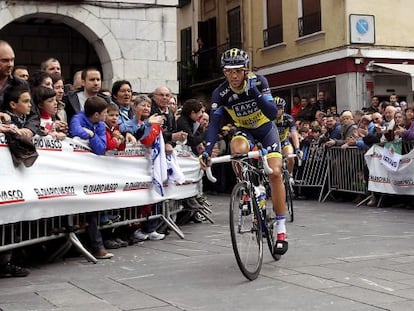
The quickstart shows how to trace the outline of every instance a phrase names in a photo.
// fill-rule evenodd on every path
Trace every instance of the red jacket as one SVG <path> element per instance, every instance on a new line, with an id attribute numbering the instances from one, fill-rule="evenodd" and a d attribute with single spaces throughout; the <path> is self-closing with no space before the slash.
<path id="1" fill-rule="evenodd" d="M 115 150 L 121 151 L 125 150 L 126 144 L 125 146 L 125 141 L 123 142 L 118 146 L 118 142 L 116 138 L 114 137 L 113 136 L 113 132 L 114 130 L 118 130 L 119 132 L 119 127 L 117 124 L 115 127 L 111 128 L 110 129 L 107 125 L 106 128 L 106 150 L 112 150 L 117 149 Z"/>

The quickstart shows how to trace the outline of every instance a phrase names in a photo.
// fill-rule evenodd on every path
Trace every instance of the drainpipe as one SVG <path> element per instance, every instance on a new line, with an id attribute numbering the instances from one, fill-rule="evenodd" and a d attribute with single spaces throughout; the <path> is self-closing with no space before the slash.
<path id="1" fill-rule="evenodd" d="M 245 0 L 247 3 L 246 7 L 247 5 L 248 24 L 246 28 L 249 29 L 248 35 L 247 38 L 247 47 L 248 53 L 250 56 L 250 69 L 252 69 L 253 68 L 254 58 L 253 44 L 252 43 L 253 32 L 252 13 L 252 0 Z M 242 10 L 244 16 L 244 9 L 243 11 Z M 242 4 L 243 2 L 243 0 L 242 0 Z"/>

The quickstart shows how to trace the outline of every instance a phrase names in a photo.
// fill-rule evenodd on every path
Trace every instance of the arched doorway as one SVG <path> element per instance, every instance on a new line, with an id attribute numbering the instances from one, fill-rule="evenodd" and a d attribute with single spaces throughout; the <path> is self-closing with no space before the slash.
<path id="1" fill-rule="evenodd" d="M 22 17 L 5 26 L 0 31 L 0 38 L 9 42 L 12 46 L 16 55 L 15 65 L 24 65 L 28 67 L 30 72 L 38 70 L 41 62 L 50 57 L 54 57 L 60 61 L 62 69 L 62 73 L 66 82 L 72 83 L 73 74 L 77 71 L 89 66 L 93 66 L 102 70 L 101 62 L 93 46 L 76 30 L 61 22 L 56 18 L 33 15 Z"/>

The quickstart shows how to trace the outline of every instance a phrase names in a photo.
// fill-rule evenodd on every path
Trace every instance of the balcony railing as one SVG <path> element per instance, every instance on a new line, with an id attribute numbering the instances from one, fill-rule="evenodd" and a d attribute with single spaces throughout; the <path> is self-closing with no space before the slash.
<path id="1" fill-rule="evenodd" d="M 276 44 L 283 42 L 283 29 L 282 25 L 277 25 L 264 30 L 263 31 L 263 37 L 264 47 L 270 46 Z"/>
<path id="2" fill-rule="evenodd" d="M 302 37 L 316 32 L 321 31 L 321 12 L 317 12 L 317 13 L 301 17 L 298 20 L 298 27 L 299 37 Z"/>
<path id="3" fill-rule="evenodd" d="M 184 91 L 190 89 L 195 84 L 206 82 L 216 79 L 223 76 L 221 65 L 221 56 L 224 51 L 230 48 L 236 47 L 241 48 L 241 43 L 234 45 L 230 47 L 229 43 L 225 43 L 225 44 L 208 48 L 196 53 L 187 61 L 182 61 L 178 62 L 178 79 L 180 83 L 180 91 Z"/>

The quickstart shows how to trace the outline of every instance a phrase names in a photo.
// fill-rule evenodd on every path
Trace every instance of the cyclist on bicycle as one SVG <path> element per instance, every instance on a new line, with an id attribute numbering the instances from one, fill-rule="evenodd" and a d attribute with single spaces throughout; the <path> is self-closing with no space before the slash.
<path id="1" fill-rule="evenodd" d="M 276 96 L 274 98 L 274 102 L 276 105 L 278 110 L 277 117 L 274 121 L 277 127 L 279 134 L 279 139 L 281 144 L 282 154 L 285 156 L 292 154 L 296 154 L 298 158 L 302 158 L 302 153 L 299 147 L 300 143 L 298 134 L 294 118 L 290 115 L 284 112 L 286 101 L 282 98 Z M 290 182 L 293 182 L 292 174 L 295 162 L 294 158 L 292 157 L 287 159 L 287 168 L 290 175 Z"/>
<path id="2" fill-rule="evenodd" d="M 278 131 L 274 122 L 277 112 L 270 91 L 267 79 L 263 76 L 254 74 L 248 70 L 249 56 L 245 51 L 234 47 L 222 53 L 221 64 L 226 81 L 221 84 L 212 92 L 212 107 L 209 127 L 206 136 L 206 149 L 204 154 L 200 156 L 200 163 L 203 169 L 207 166 L 223 120 L 226 113 L 231 117 L 238 129 L 230 143 L 231 154 L 245 154 L 254 147 L 254 142 L 258 140 L 268 152 L 267 157 L 269 166 L 273 169 L 273 173 L 269 175 L 273 208 L 276 215 L 276 221 L 274 231 L 277 235 L 273 253 L 282 255 L 287 251 L 288 247 L 285 223 L 285 191 L 281 176 L 282 160 Z"/>

